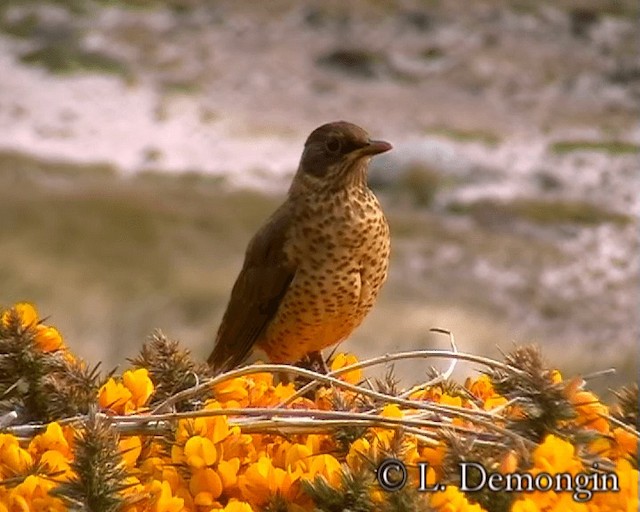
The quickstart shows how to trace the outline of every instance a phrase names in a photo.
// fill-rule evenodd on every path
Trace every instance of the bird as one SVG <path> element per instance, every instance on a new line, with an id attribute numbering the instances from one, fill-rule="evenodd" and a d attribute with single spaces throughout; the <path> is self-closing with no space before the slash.
<path id="1" fill-rule="evenodd" d="M 321 357 L 321 351 L 346 339 L 360 324 L 372 308 L 388 273 L 390 250 L 389 225 L 378 200 L 367 184 L 368 167 L 372 157 L 393 149 L 389 142 L 372 139 L 363 128 L 344 120 L 325 124 L 313 130 L 306 140 L 300 161 L 284 202 L 265 222 L 248 244 L 242 268 L 232 289 L 229 301 L 218 330 L 214 347 L 207 361 L 216 374 L 236 368 L 256 349 L 262 350 L 273 364 L 295 364 L 307 357 Z"/>

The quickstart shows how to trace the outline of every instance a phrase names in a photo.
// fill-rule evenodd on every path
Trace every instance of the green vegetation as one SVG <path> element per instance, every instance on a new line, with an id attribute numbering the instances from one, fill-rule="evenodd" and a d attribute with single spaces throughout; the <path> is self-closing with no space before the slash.
<path id="1" fill-rule="evenodd" d="M 0 30 L 15 37 L 25 38 L 29 38 L 33 36 L 38 26 L 38 16 L 34 13 L 29 13 L 23 17 L 12 22 L 7 22 L 3 20 L 0 20 Z"/>
<path id="2" fill-rule="evenodd" d="M 0 151 L 0 185 L 5 186 L 17 183 L 19 181 L 32 182 L 46 178 L 61 179 L 89 179 L 93 180 L 104 179 L 113 179 L 117 174 L 116 169 L 109 164 L 97 163 L 88 165 L 47 160 L 14 151 Z"/>
<path id="3" fill-rule="evenodd" d="M 192 94 L 200 92 L 200 85 L 192 80 L 178 80 L 174 81 L 167 81 L 160 84 L 160 88 L 166 93 L 171 94 L 171 93 L 178 94 Z"/>
<path id="4" fill-rule="evenodd" d="M 605 152 L 611 155 L 635 154 L 640 153 L 640 146 L 632 143 L 620 141 L 592 141 L 577 140 L 573 141 L 559 141 L 552 144 L 551 149 L 555 154 L 564 154 L 576 151 L 592 151 Z"/>
<path id="5" fill-rule="evenodd" d="M 3 12 L 15 6 L 19 7 L 38 6 L 43 4 L 52 4 L 68 10 L 71 13 L 80 15 L 84 15 L 95 4 L 90 0 L 21 0 L 3 0 L 0 3 L 0 18 Z M 0 26 L 0 30 L 4 30 L 4 27 Z"/>
<path id="6" fill-rule="evenodd" d="M 398 172 L 398 178 L 387 184 L 380 184 L 373 187 L 380 189 L 391 198 L 402 202 L 406 202 L 413 206 L 423 208 L 427 208 L 431 206 L 437 193 L 443 185 L 443 177 L 441 173 L 423 164 L 417 163 L 412 163 L 405 168 Z"/>
<path id="7" fill-rule="evenodd" d="M 622 225 L 632 221 L 631 216 L 606 210 L 587 202 L 581 201 L 551 201 L 532 199 L 517 199 L 510 202 L 502 202 L 483 200 L 471 203 L 455 203 L 449 206 L 449 211 L 458 214 L 468 214 L 482 222 L 491 224 L 508 222 L 514 219 L 519 219 L 538 224 L 549 225 L 568 223 L 587 225 L 593 225 L 607 222 L 611 222 Z"/>
<path id="8" fill-rule="evenodd" d="M 99 72 L 113 74 L 126 78 L 130 78 L 130 72 L 125 64 L 103 53 L 82 50 L 76 42 L 62 41 L 44 46 L 21 56 L 21 61 L 27 64 L 44 66 L 49 72 L 63 74 L 84 71 Z"/>
<path id="9" fill-rule="evenodd" d="M 448 138 L 457 142 L 469 143 L 474 142 L 478 142 L 490 146 L 496 146 L 501 142 L 501 138 L 496 134 L 492 132 L 484 130 L 465 130 L 448 127 L 438 127 L 428 129 L 427 132 L 430 135 L 434 135 Z"/>
<path id="10" fill-rule="evenodd" d="M 276 199 L 248 191 L 227 192 L 221 179 L 188 173 L 177 178 L 150 171 L 134 177 L 120 177 L 109 166 L 50 163 L 14 153 L 0 153 L 0 303 L 5 304 L 21 300 L 32 300 L 61 321 L 61 330 L 83 348 L 79 352 L 108 361 L 122 361 L 128 353 L 122 343 L 140 342 L 157 327 L 164 327 L 177 336 L 199 335 L 191 346 L 205 345 L 215 329 L 216 317 L 225 304 L 247 242 L 257 227 L 276 206 Z"/>

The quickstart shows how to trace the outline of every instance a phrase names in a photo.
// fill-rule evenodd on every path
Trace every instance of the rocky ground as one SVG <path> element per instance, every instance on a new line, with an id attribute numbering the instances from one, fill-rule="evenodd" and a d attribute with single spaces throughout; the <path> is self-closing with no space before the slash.
<path id="1" fill-rule="evenodd" d="M 452 329 L 468 350 L 536 339 L 552 354 L 588 373 L 615 364 L 625 376 L 636 376 L 633 355 L 638 339 L 638 179 L 640 68 L 635 2 L 538 2 L 485 0 L 478 2 L 295 2 L 282 0 L 268 3 L 179 1 L 100 4 L 78 0 L 66 2 L 4 2 L 0 7 L 0 144 L 5 156 L 18 152 L 47 160 L 105 164 L 126 175 L 142 172 L 204 173 L 217 176 L 221 187 L 249 187 L 281 195 L 295 169 L 304 138 L 311 129 L 328 120 L 347 119 L 394 143 L 394 153 L 376 163 L 370 178 L 388 209 L 394 234 L 394 260 L 391 277 L 379 307 L 353 339 L 354 350 L 373 353 L 431 343 L 424 333 L 432 325 Z M 400 326 L 389 324 L 398 314 L 407 320 Z M 201 330 L 195 350 L 210 334 Z M 7 290 L 0 301 L 15 300 Z"/>

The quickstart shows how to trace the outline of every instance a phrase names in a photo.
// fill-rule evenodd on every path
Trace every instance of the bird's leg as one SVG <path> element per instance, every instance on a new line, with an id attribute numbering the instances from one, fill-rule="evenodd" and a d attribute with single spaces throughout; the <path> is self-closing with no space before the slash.
<path id="1" fill-rule="evenodd" d="M 309 353 L 302 359 L 296 363 L 296 366 L 314 371 L 314 372 L 326 375 L 329 371 L 325 361 L 320 351 L 314 351 Z"/>
<path id="2" fill-rule="evenodd" d="M 295 363 L 295 366 L 313 371 L 320 374 L 325 375 L 329 372 L 329 370 L 320 351 L 314 351 L 309 353 L 299 361 Z M 302 387 L 312 381 L 313 379 L 303 376 L 299 376 L 294 379 L 294 382 L 297 388 Z M 315 397 L 315 390 L 311 390 L 304 395 L 302 395 L 306 398 L 313 400 Z"/>

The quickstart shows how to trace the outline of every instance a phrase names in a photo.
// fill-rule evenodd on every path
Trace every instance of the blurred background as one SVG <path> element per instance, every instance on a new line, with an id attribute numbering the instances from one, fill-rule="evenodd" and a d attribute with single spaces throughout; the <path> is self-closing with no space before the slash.
<path id="1" fill-rule="evenodd" d="M 391 221 L 393 250 L 390 276 L 376 307 L 358 331 L 339 348 L 363 357 L 416 348 L 449 348 L 446 337 L 428 333 L 432 326 L 452 330 L 461 350 L 495 357 L 519 343 L 536 342 L 566 376 L 616 367 L 618 374 L 592 381 L 599 391 L 636 379 L 640 319 L 638 217 L 640 211 L 639 128 L 640 78 L 638 3 L 633 0 L 437 0 L 273 1 L 156 0 L 0 0 L 0 303 L 5 307 L 24 299 L 35 303 L 77 354 L 108 369 L 125 363 L 157 327 L 202 358 L 208 354 L 249 238 L 284 197 L 308 132 L 323 123 L 343 119 L 362 125 L 375 137 L 393 142 L 395 151 L 375 159 L 369 178 Z M 423 378 L 428 361 L 402 367 L 408 384 Z"/>

